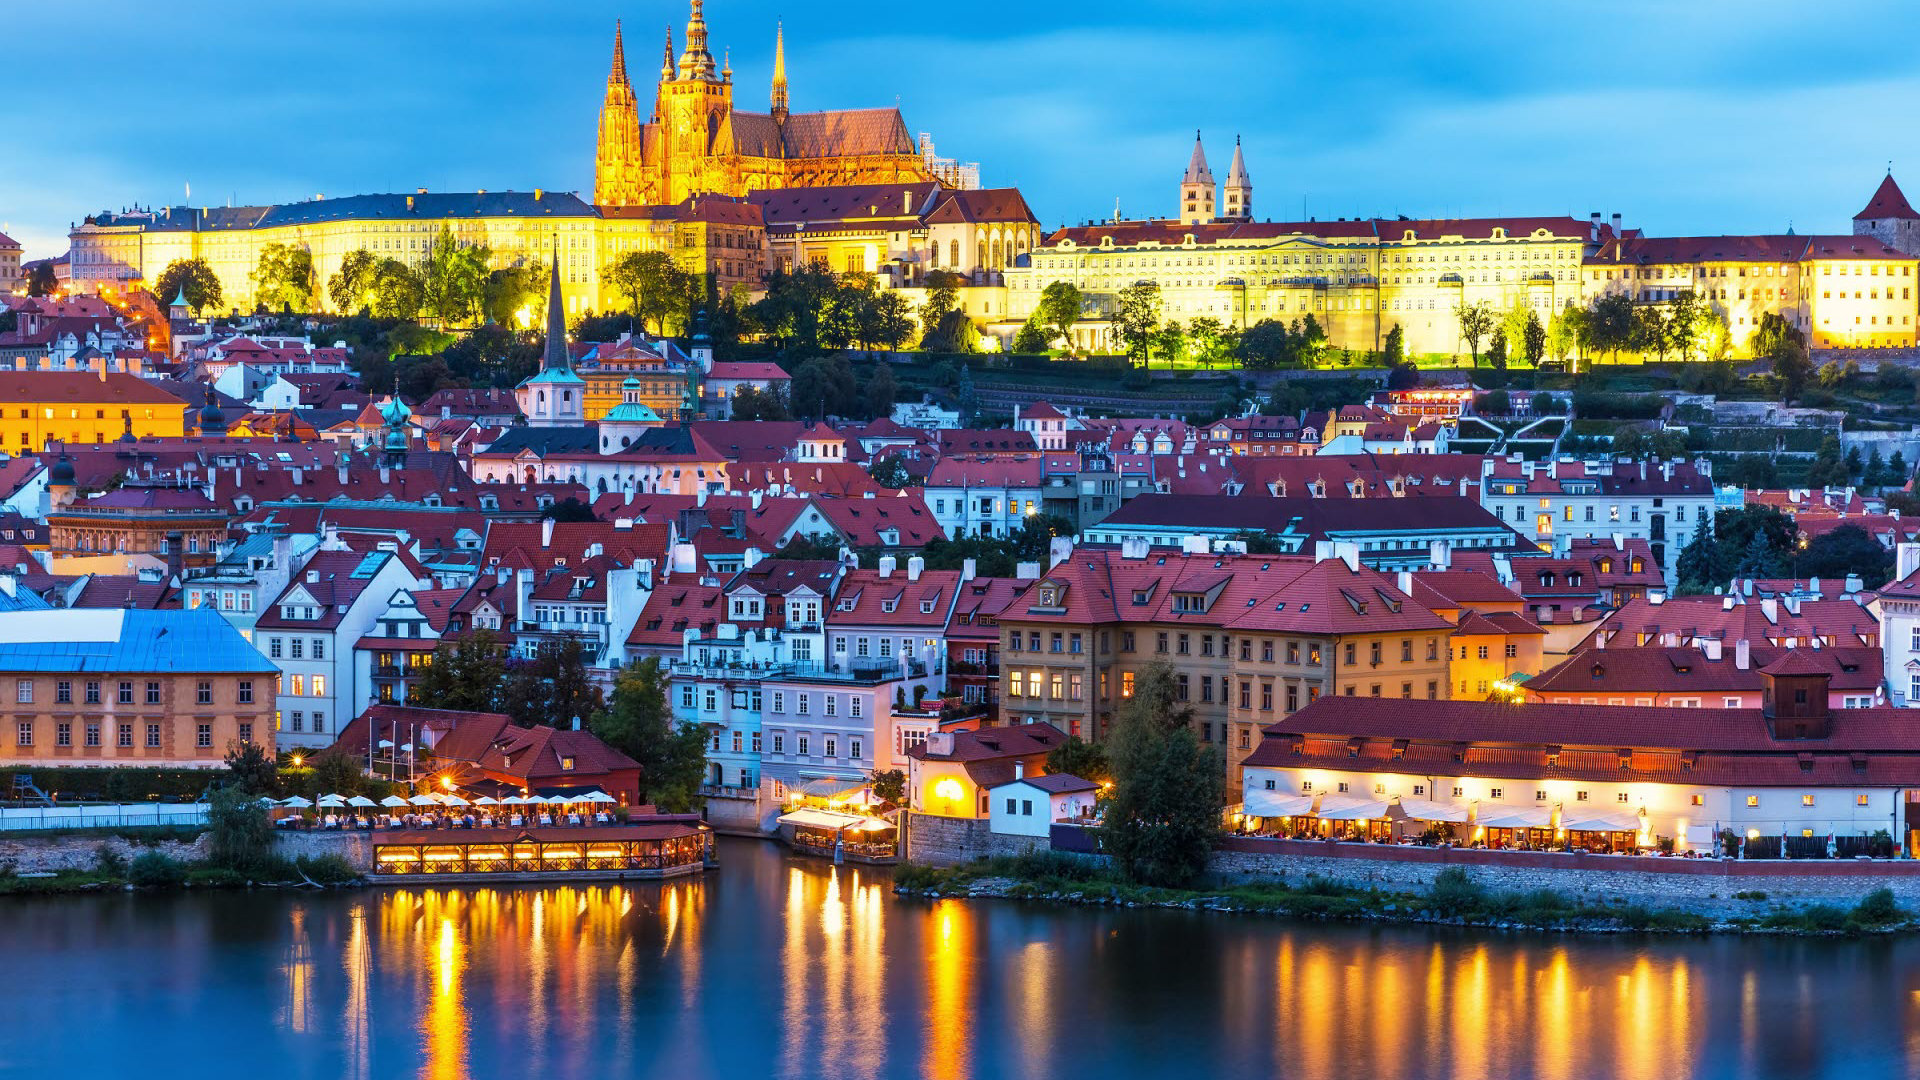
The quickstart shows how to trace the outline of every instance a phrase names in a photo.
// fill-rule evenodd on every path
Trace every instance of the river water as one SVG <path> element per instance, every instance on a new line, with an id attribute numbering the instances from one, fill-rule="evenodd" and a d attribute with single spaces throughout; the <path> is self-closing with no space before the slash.
<path id="1" fill-rule="evenodd" d="M 0 1076 L 432 1078 L 751 1077 L 880 1080 L 1015 1077 L 1290 1077 L 1339 1080 L 1640 1077 L 1920 1077 L 1920 940 L 1848 942 L 1747 939 L 1593 938 L 1317 925 L 1182 912 L 1067 909 L 1004 902 L 920 901 L 893 896 L 887 872 L 795 858 L 766 842 L 722 839 L 718 872 L 662 885 L 366 890 L 315 895 L 268 892 L 0 901 Z"/>

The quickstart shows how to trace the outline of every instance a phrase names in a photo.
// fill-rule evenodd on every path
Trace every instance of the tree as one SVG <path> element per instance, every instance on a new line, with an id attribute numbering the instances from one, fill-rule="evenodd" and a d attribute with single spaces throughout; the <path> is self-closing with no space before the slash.
<path id="1" fill-rule="evenodd" d="M 1839 580 L 1857 574 L 1867 589 L 1879 589 L 1891 577 L 1894 566 L 1893 553 L 1883 546 L 1868 532 L 1856 525 L 1846 524 L 1812 538 L 1797 558 L 1796 576 Z"/>
<path id="2" fill-rule="evenodd" d="M 839 561 L 843 548 L 839 536 L 832 533 L 796 534 L 770 557 L 781 560 L 820 561 Z"/>
<path id="3" fill-rule="evenodd" d="M 1189 320 L 1187 332 L 1191 352 L 1197 362 L 1210 367 L 1221 356 L 1223 341 L 1227 335 L 1227 328 L 1218 319 L 1208 316 L 1202 316 Z"/>
<path id="4" fill-rule="evenodd" d="M 1487 356 L 1490 367 L 1496 372 L 1504 374 L 1508 366 L 1508 339 L 1504 327 L 1495 327 L 1489 344 Z"/>
<path id="5" fill-rule="evenodd" d="M 1155 334 L 1155 348 L 1169 365 L 1177 364 L 1186 351 L 1187 345 L 1186 331 L 1178 321 L 1170 321 Z"/>
<path id="6" fill-rule="evenodd" d="M 403 263 L 393 258 L 383 258 L 373 267 L 370 294 L 370 307 L 375 318 L 411 320 L 417 316 L 424 302 L 424 286 L 418 275 Z"/>
<path id="7" fill-rule="evenodd" d="M 1675 566 L 1678 591 L 1683 594 L 1709 594 L 1716 585 L 1724 580 L 1719 577 L 1719 556 L 1711 522 L 1702 525 L 1679 553 Z"/>
<path id="8" fill-rule="evenodd" d="M 1520 350 L 1524 337 L 1525 329 L 1531 310 L 1524 299 L 1516 298 L 1512 305 L 1499 316 L 1497 329 L 1502 332 L 1507 343 L 1510 357 Z"/>
<path id="9" fill-rule="evenodd" d="M 589 729 L 598 737 L 640 764 L 643 800 L 670 812 L 690 812 L 699 802 L 699 788 L 705 777 L 707 736 L 703 727 L 694 721 L 673 722 L 666 696 L 666 677 L 657 658 L 650 657 L 622 671 L 606 709 L 595 712 Z"/>
<path id="10" fill-rule="evenodd" d="M 1581 342 L 1586 313 L 1584 309 L 1569 304 L 1563 306 L 1555 313 L 1548 326 L 1548 355 L 1565 362 Z"/>
<path id="11" fill-rule="evenodd" d="M 1387 333 L 1384 341 L 1383 358 L 1388 365 L 1396 367 L 1406 361 L 1404 329 L 1396 322 Z"/>
<path id="12" fill-rule="evenodd" d="M 1455 313 L 1459 326 L 1460 337 L 1468 344 L 1473 360 L 1473 366 L 1478 366 L 1481 341 L 1489 335 L 1493 328 L 1494 318 L 1490 302 L 1480 301 L 1470 304 L 1463 302 L 1456 306 Z"/>
<path id="13" fill-rule="evenodd" d="M 970 425 L 978 415 L 979 403 L 971 373 L 971 367 L 964 365 L 960 367 L 955 388 L 955 408 L 959 415 L 962 426 Z"/>
<path id="14" fill-rule="evenodd" d="M 1528 365 L 1537 367 L 1545 355 L 1548 342 L 1548 334 L 1536 311 L 1529 310 L 1527 319 L 1522 329 L 1521 340 L 1522 353 Z"/>
<path id="15" fill-rule="evenodd" d="M 1755 531 L 1734 569 L 1733 577 L 1742 578 L 1775 578 L 1781 576 L 1786 568 L 1780 552 L 1770 544 L 1765 534 Z"/>
<path id="16" fill-rule="evenodd" d="M 466 711 L 495 711 L 500 689 L 506 674 L 504 647 L 492 630 L 477 629 L 460 636 L 443 638 L 435 648 L 433 659 L 408 693 L 409 702 L 427 708 Z"/>
<path id="17" fill-rule="evenodd" d="M 260 744 L 250 741 L 230 742 L 224 760 L 227 770 L 225 783 L 251 796 L 270 796 L 277 793 L 279 784 L 278 768 L 272 756 Z"/>
<path id="18" fill-rule="evenodd" d="M 26 272 L 25 288 L 28 296 L 36 298 L 44 298 L 52 295 L 58 291 L 58 277 L 49 260 L 43 260 L 32 265 Z M 164 305 L 171 302 L 174 296 L 166 296 L 159 301 Z"/>
<path id="19" fill-rule="evenodd" d="M 544 300 L 548 287 L 548 271 L 541 262 L 535 260 L 525 265 L 508 267 L 490 272 L 485 286 L 482 304 L 486 318 L 501 327 L 516 326 L 521 329 L 531 329 L 544 326 Z"/>
<path id="20" fill-rule="evenodd" d="M 569 637 L 541 643 L 533 657 L 525 659 L 510 658 L 507 662 L 506 678 L 499 691 L 500 709 L 522 726 L 544 725 L 559 728 L 572 728 L 577 720 L 583 722 L 602 709 L 604 704 L 600 689 L 587 670 L 587 653 L 581 638 Z"/>
<path id="21" fill-rule="evenodd" d="M 828 416 L 854 416 L 862 409 L 857 380 L 850 363 L 843 355 L 810 359 L 798 366 L 793 372 L 790 388 L 792 411 L 797 415 L 824 419 Z"/>
<path id="22" fill-rule="evenodd" d="M 1702 334 L 1710 327 L 1712 310 L 1691 290 L 1680 291 L 1669 306 L 1665 324 L 1667 338 L 1682 362 L 1689 361 L 1700 344 Z"/>
<path id="23" fill-rule="evenodd" d="M 1907 484 L 1910 478 L 1909 470 L 1902 451 L 1896 450 L 1888 460 L 1883 481 L 1883 486 L 1903 486 Z"/>
<path id="24" fill-rule="evenodd" d="M 1191 712 L 1178 703 L 1172 666 L 1156 660 L 1137 674 L 1134 692 L 1119 709 L 1108 747 L 1114 788 L 1101 831 L 1103 846 L 1129 881 L 1152 886 L 1177 887 L 1189 884 L 1204 871 L 1225 804 L 1224 761 L 1214 745 L 1201 745 L 1190 725 Z"/>
<path id="25" fill-rule="evenodd" d="M 474 321 L 475 313 L 483 308 L 490 270 L 491 250 L 486 244 L 463 243 L 455 237 L 449 225 L 443 223 L 441 231 L 431 244 L 420 275 L 423 305 L 429 314 L 447 326 L 467 325 Z"/>
<path id="26" fill-rule="evenodd" d="M 1151 281 L 1141 281 L 1121 289 L 1118 295 L 1118 304 L 1113 323 L 1113 330 L 1131 363 L 1141 366 L 1146 366 L 1161 315 L 1162 303 L 1159 284 Z"/>
<path id="27" fill-rule="evenodd" d="M 911 338 L 914 329 L 911 306 L 905 297 L 898 292 L 886 291 L 874 296 L 869 307 L 869 324 L 864 330 L 864 338 L 870 345 L 896 350 Z"/>
<path id="28" fill-rule="evenodd" d="M 1635 308 L 1630 334 L 1630 348 L 1639 353 L 1654 352 L 1663 363 L 1672 344 L 1671 336 L 1665 312 L 1661 307 L 1649 305 Z"/>
<path id="29" fill-rule="evenodd" d="M 1293 346 L 1296 362 L 1305 367 L 1313 367 L 1318 363 L 1326 349 L 1329 338 L 1314 314 L 1310 313 L 1294 325 L 1290 333 L 1290 339 Z"/>
<path id="30" fill-rule="evenodd" d="M 683 313 L 688 289 L 688 276 L 667 253 L 658 251 L 625 252 L 601 273 L 603 282 L 627 300 L 629 313 L 654 325 L 656 332 L 665 333 L 668 318 Z"/>
<path id="31" fill-rule="evenodd" d="M 1030 318 L 1016 333 L 1011 345 L 1012 351 L 1020 355 L 1037 355 L 1047 352 L 1051 341 L 1047 333 L 1043 330 Z"/>
<path id="32" fill-rule="evenodd" d="M 874 796 L 884 802 L 899 806 L 905 806 L 907 798 L 907 778 L 904 772 L 898 769 L 874 771 L 871 776 L 871 788 Z"/>
<path id="33" fill-rule="evenodd" d="M 890 362 L 883 360 L 876 363 L 872 374 L 865 384 L 863 398 L 863 411 L 869 416 L 875 418 L 890 416 L 894 408 L 897 395 L 897 385 Z"/>
<path id="34" fill-rule="evenodd" d="M 771 388 L 761 391 L 747 384 L 736 391 L 730 406 L 731 420 L 784 421 L 792 419 L 783 388 Z"/>
<path id="35" fill-rule="evenodd" d="M 915 481 L 899 454 L 887 454 L 875 457 L 868 469 L 868 474 L 879 486 L 892 490 L 900 490 L 914 485 Z"/>
<path id="36" fill-rule="evenodd" d="M 307 311 L 311 305 L 315 288 L 315 273 L 311 254 L 306 248 L 272 242 L 262 247 L 255 270 L 250 275 L 257 303 L 271 310 Z"/>
<path id="37" fill-rule="evenodd" d="M 351 314 L 371 306 L 375 269 L 379 261 L 370 250 L 362 248 L 345 255 L 338 271 L 329 279 L 327 289 L 335 310 L 345 314 Z"/>
<path id="38" fill-rule="evenodd" d="M 1838 438 L 1830 433 L 1821 442 L 1807 476 L 1808 484 L 1819 487 L 1845 487 L 1851 478 L 1851 471 L 1843 458 Z"/>
<path id="39" fill-rule="evenodd" d="M 946 343 L 941 337 L 941 330 L 949 315 L 955 311 L 958 295 L 956 286 L 943 274 L 936 285 L 934 277 L 930 273 L 926 298 L 918 313 L 923 335 L 922 346 L 929 351 L 953 351 L 943 347 Z"/>
<path id="40" fill-rule="evenodd" d="M 1581 328 L 1586 346 L 1596 351 L 1608 352 L 1617 363 L 1619 351 L 1632 346 L 1636 321 L 1635 307 L 1631 299 L 1623 294 L 1607 294 L 1593 299 L 1584 316 L 1577 325 Z"/>
<path id="41" fill-rule="evenodd" d="M 1866 471 L 1867 466 L 1860 453 L 1859 447 L 1856 445 L 1848 448 L 1845 457 L 1845 465 L 1851 478 L 1861 478 Z M 1877 447 L 1875 451 L 1877 458 Z"/>
<path id="42" fill-rule="evenodd" d="M 174 261 L 168 265 L 154 285 L 153 291 L 160 305 L 170 305 L 183 291 L 189 307 L 197 313 L 222 305 L 222 289 L 218 278 L 204 259 L 194 258 Z"/>
<path id="43" fill-rule="evenodd" d="M 978 351 L 980 336 L 978 328 L 972 319 L 963 309 L 956 308 L 946 312 L 925 340 L 925 347 L 931 351 L 952 354 L 970 354 Z"/>
<path id="44" fill-rule="evenodd" d="M 351 755 L 343 752 L 330 750 L 319 753 L 313 760 L 313 774 L 314 794 L 335 794 L 350 796 L 361 793 L 365 789 L 364 775 L 359 761 Z"/>
<path id="45" fill-rule="evenodd" d="M 1054 281 L 1045 287 L 1033 311 L 1033 321 L 1056 338 L 1062 339 L 1069 353 L 1074 352 L 1071 332 L 1084 310 L 1085 300 L 1080 290 L 1069 281 Z"/>
<path id="46" fill-rule="evenodd" d="M 257 794 L 246 791 L 234 784 L 214 789 L 209 799 L 208 816 L 208 860 L 214 866 L 244 874 L 271 868 L 273 859 L 273 829 L 268 812 Z"/>
<path id="47" fill-rule="evenodd" d="M 1106 750 L 1102 745 L 1085 741 L 1077 736 L 1070 736 L 1066 741 L 1049 752 L 1046 761 L 1047 774 L 1064 774 L 1102 783 L 1111 779 L 1111 769 Z"/>
<path id="48" fill-rule="evenodd" d="M 590 522 L 598 520 L 595 515 L 591 506 L 573 495 L 565 499 L 554 502 L 543 510 L 541 516 L 546 519 L 558 522 Z"/>

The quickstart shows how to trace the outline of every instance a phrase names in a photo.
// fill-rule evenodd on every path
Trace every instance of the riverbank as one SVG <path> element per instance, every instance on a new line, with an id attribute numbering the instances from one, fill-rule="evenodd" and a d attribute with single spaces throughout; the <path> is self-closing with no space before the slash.
<path id="1" fill-rule="evenodd" d="M 1920 930 L 1913 912 L 1901 908 L 1890 889 L 1876 888 L 1851 905 L 1774 903 L 1764 891 L 1748 890 L 1728 898 L 1745 910 L 1724 916 L 1684 908 L 1576 898 L 1554 889 L 1504 890 L 1493 888 L 1464 868 L 1444 868 L 1420 891 L 1363 887 L 1311 874 L 1298 881 L 1264 880 L 1203 889 L 1165 889 L 1128 884 L 1099 859 L 1042 852 L 977 861 L 953 867 L 906 866 L 895 872 L 895 892 L 909 896 L 957 899 L 1005 899 L 1100 907 L 1167 908 L 1332 921 L 1405 923 L 1589 933 L 1646 932 L 1666 933 L 1883 934 Z"/>

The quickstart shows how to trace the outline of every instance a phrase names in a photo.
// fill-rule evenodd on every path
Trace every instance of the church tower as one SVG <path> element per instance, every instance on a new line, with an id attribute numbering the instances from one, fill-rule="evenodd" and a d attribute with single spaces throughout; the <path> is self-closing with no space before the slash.
<path id="1" fill-rule="evenodd" d="M 1920 253 L 1920 216 L 1910 204 L 1893 178 L 1890 170 L 1867 204 L 1853 219 L 1853 231 L 1855 236 L 1869 236 L 1908 255 Z"/>
<path id="2" fill-rule="evenodd" d="M 599 122 L 594 193 L 595 203 L 602 206 L 630 206 L 642 203 L 642 172 L 644 164 L 636 96 L 629 79 L 624 53 L 621 25 L 617 20 L 612 62 Z"/>
<path id="3" fill-rule="evenodd" d="M 523 382 L 515 391 L 517 403 L 529 426 L 538 427 L 580 426 L 585 424 L 584 408 L 585 382 L 572 369 L 567 348 L 565 314 L 558 273 L 559 255 L 557 245 L 551 269 L 545 353 L 541 370 Z"/>
<path id="4" fill-rule="evenodd" d="M 1236 144 L 1228 178 L 1224 184 L 1221 216 L 1223 220 L 1243 222 L 1252 220 L 1252 184 L 1245 165 L 1239 137 L 1236 135 Z"/>
<path id="5" fill-rule="evenodd" d="M 1196 140 L 1180 190 L 1180 224 L 1208 223 L 1215 219 L 1216 183 L 1206 160 L 1199 131 L 1196 131 Z"/>
<path id="6" fill-rule="evenodd" d="M 719 70 L 708 47 L 708 31 L 704 16 L 704 0 L 690 0 L 690 16 L 686 31 L 686 45 L 671 72 L 663 70 L 656 109 L 660 145 L 653 148 L 662 173 L 655 202 L 676 205 L 692 195 L 727 190 L 727 162 L 733 155 L 731 123 L 733 110 L 731 72 Z"/>
<path id="7" fill-rule="evenodd" d="M 776 49 L 774 59 L 771 92 L 771 114 L 776 124 L 784 126 L 789 114 L 789 95 L 784 56 L 784 35 L 783 24 L 776 23 Z"/>

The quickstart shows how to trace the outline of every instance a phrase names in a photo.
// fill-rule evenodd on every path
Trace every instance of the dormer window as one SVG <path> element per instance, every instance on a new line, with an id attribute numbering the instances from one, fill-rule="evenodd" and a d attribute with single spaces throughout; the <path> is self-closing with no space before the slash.
<path id="1" fill-rule="evenodd" d="M 881 609 L 883 613 L 892 613 L 896 611 L 898 602 L 896 599 L 888 599 L 882 601 Z"/>
<path id="2" fill-rule="evenodd" d="M 933 614 L 935 607 L 935 601 L 930 599 L 921 601 L 920 609 L 922 614 Z"/>

